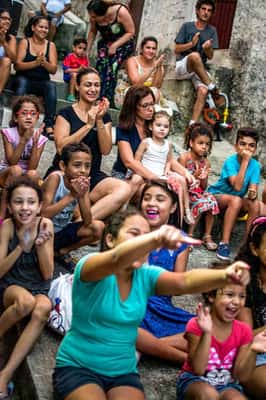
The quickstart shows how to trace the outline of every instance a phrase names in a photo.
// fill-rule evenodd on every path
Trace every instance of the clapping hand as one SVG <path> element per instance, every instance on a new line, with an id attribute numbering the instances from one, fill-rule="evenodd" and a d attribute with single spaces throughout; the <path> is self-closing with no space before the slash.
<path id="1" fill-rule="evenodd" d="M 205 50 L 211 49 L 213 44 L 213 39 L 208 39 L 210 40 L 206 40 L 202 45 L 202 48 Z"/>
<path id="2" fill-rule="evenodd" d="M 87 123 L 93 127 L 95 125 L 97 114 L 99 111 L 99 106 L 100 105 L 96 104 L 92 106 L 88 112 L 87 117 Z"/>
<path id="3" fill-rule="evenodd" d="M 213 325 L 209 309 L 208 307 L 205 307 L 201 304 L 203 303 L 199 303 L 196 310 L 197 318 L 197 322 L 202 332 L 207 333 L 211 333 L 212 331 Z"/>
<path id="4" fill-rule="evenodd" d="M 101 119 L 105 115 L 109 108 L 110 104 L 108 99 L 104 97 L 98 102 L 98 111 L 96 117 L 97 119 Z"/>
<path id="5" fill-rule="evenodd" d="M 155 62 L 154 64 L 155 68 L 159 68 L 162 64 L 165 59 L 165 54 L 162 54 Z"/>
<path id="6" fill-rule="evenodd" d="M 253 341 L 251 345 L 251 349 L 257 353 L 266 353 L 266 329 L 264 329 L 264 330 L 256 335 L 253 339 Z"/>
<path id="7" fill-rule="evenodd" d="M 197 32 L 193 37 L 191 43 L 192 41 L 192 47 L 195 47 L 197 44 L 199 40 L 200 36 L 200 32 Z"/>
<path id="8" fill-rule="evenodd" d="M 71 187 L 71 191 L 72 195 L 76 198 L 79 198 L 85 195 L 89 190 L 90 182 L 90 178 L 85 176 L 80 176 L 78 177 L 70 180 Z"/>

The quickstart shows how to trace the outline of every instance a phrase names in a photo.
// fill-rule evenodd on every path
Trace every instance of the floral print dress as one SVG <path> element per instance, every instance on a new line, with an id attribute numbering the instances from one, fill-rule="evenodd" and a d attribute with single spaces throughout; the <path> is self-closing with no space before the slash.
<path id="1" fill-rule="evenodd" d="M 210 193 L 206 191 L 199 186 L 198 187 L 194 187 L 189 190 L 190 207 L 192 214 L 195 219 L 200 216 L 203 212 L 211 211 L 212 215 L 216 215 L 219 214 L 219 209 L 217 201 L 215 197 Z M 186 163 L 186 169 L 190 172 L 193 176 L 197 168 L 195 161 L 189 158 Z M 203 159 L 199 161 L 199 168 L 202 169 L 206 166 L 205 160 Z"/>

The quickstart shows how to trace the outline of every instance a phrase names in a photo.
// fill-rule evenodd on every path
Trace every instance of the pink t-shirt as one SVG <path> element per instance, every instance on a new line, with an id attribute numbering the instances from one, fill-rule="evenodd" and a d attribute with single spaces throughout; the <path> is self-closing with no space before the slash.
<path id="1" fill-rule="evenodd" d="M 208 364 L 204 375 L 207 382 L 213 386 L 220 385 L 225 385 L 234 380 L 232 376 L 232 372 L 237 355 L 240 347 L 251 342 L 253 338 L 253 334 L 251 328 L 246 323 L 236 320 L 234 320 L 232 324 L 232 331 L 225 341 L 221 342 L 217 340 L 214 336 L 212 336 L 209 354 Z M 196 316 L 188 322 L 186 329 L 186 333 L 190 333 L 198 336 L 202 336 L 202 331 L 198 325 Z M 182 371 L 190 372 L 193 373 L 193 369 L 187 360 L 182 367 Z"/>
<path id="2" fill-rule="evenodd" d="M 17 164 L 22 168 L 23 172 L 27 172 L 28 168 L 28 162 L 30 158 L 32 151 L 33 144 L 32 142 L 32 138 L 30 138 L 26 144 L 23 152 L 20 159 Z M 3 128 L 0 132 L 4 135 L 7 140 L 12 146 L 15 149 L 18 145 L 20 140 L 20 136 L 16 126 L 12 128 Z M 48 138 L 43 135 L 40 135 L 39 138 L 37 146 L 39 148 L 45 144 L 48 139 Z M 6 158 L 0 162 L 0 169 L 5 169 L 10 166 Z"/>

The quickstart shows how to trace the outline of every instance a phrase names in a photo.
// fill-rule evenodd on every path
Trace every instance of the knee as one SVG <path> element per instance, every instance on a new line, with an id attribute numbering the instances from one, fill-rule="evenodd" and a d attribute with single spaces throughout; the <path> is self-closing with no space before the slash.
<path id="1" fill-rule="evenodd" d="M 114 188 L 113 193 L 117 200 L 122 203 L 123 202 L 127 201 L 130 197 L 131 193 L 131 188 L 129 184 L 128 183 L 120 180 Z"/>
<path id="2" fill-rule="evenodd" d="M 197 90 L 197 97 L 204 98 L 204 100 L 207 96 L 208 92 L 208 88 L 204 86 L 199 86 Z"/>
<path id="3" fill-rule="evenodd" d="M 31 313 L 35 306 L 35 301 L 34 297 L 29 295 L 27 298 L 24 298 L 16 303 L 15 304 L 15 310 L 20 319 L 24 318 L 25 317 Z"/>
<path id="4" fill-rule="evenodd" d="M 215 400 L 219 400 L 219 395 L 215 388 L 209 385 L 204 385 L 204 387 L 201 387 L 199 392 L 199 396 L 198 399 L 201 400 L 211 400 L 209 399 Z"/>
<path id="5" fill-rule="evenodd" d="M 229 206 L 234 208 L 237 209 L 241 209 L 241 208 L 243 204 L 243 199 L 238 196 L 231 196 L 231 198 L 229 202 Z"/>
<path id="6" fill-rule="evenodd" d="M 144 180 L 140 175 L 134 174 L 133 174 L 130 181 L 131 186 L 138 187 L 140 187 L 143 183 L 144 185 Z"/>
<path id="7" fill-rule="evenodd" d="M 39 175 L 37 171 L 35 170 L 31 170 L 27 171 L 27 176 L 31 178 L 32 180 L 37 181 L 39 180 Z"/>
<path id="8" fill-rule="evenodd" d="M 52 305 L 48 299 L 47 297 L 47 302 L 41 302 L 43 303 L 37 302 L 32 312 L 32 319 L 39 321 L 41 323 L 45 323 L 47 320 L 52 309 Z"/>
<path id="9" fill-rule="evenodd" d="M 16 165 L 9 167 L 9 176 L 12 178 L 14 178 L 22 175 L 23 173 L 22 168 L 20 166 Z"/>
<path id="10" fill-rule="evenodd" d="M 99 220 L 94 220 L 92 224 L 91 225 L 92 237 L 91 241 L 94 242 L 95 240 L 95 242 L 100 240 L 102 236 L 105 226 L 104 222 L 103 222 Z"/>
<path id="11" fill-rule="evenodd" d="M 192 52 L 192 53 L 188 55 L 188 60 L 193 63 L 196 64 L 197 64 L 202 62 L 201 58 L 198 52 Z"/>
<path id="12" fill-rule="evenodd" d="M 11 66 L 11 62 L 10 58 L 6 57 L 4 57 L 3 59 L 2 57 L 1 63 L 1 67 L 8 68 L 12 67 Z"/>

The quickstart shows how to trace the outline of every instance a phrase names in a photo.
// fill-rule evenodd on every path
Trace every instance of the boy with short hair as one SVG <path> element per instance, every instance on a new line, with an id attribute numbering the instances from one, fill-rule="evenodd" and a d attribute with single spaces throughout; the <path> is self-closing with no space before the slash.
<path id="1" fill-rule="evenodd" d="M 260 202 L 257 199 L 257 192 L 260 179 L 260 164 L 252 157 L 255 155 L 259 138 L 258 133 L 255 129 L 249 128 L 242 128 L 238 130 L 235 147 L 236 153 L 226 159 L 223 166 L 219 180 L 214 184 L 209 187 L 208 191 L 216 196 L 220 210 L 224 211 L 223 231 L 221 240 L 217 250 L 217 258 L 224 260 L 229 260 L 231 255 L 229 246 L 231 234 L 236 220 L 241 209 L 248 211 L 247 228 L 247 232 L 251 222 L 259 213 Z"/>
<path id="2" fill-rule="evenodd" d="M 63 148 L 59 165 L 61 171 L 55 171 L 48 176 L 43 184 L 43 200 L 42 215 L 52 219 L 54 226 L 55 235 L 54 242 L 54 249 L 60 262 L 69 270 L 73 270 L 74 266 L 70 256 L 68 255 L 69 251 L 74 250 L 82 246 L 90 244 L 100 239 L 104 226 L 103 222 L 92 220 L 91 209 L 89 194 L 89 186 L 90 180 L 89 176 L 91 164 L 91 152 L 87 145 L 82 143 L 67 145 Z M 77 207 L 79 208 L 81 220 L 77 222 L 72 222 L 74 212 Z"/>
<path id="3" fill-rule="evenodd" d="M 76 77 L 77 73 L 83 68 L 87 68 L 89 65 L 88 59 L 86 54 L 87 46 L 87 40 L 84 38 L 76 38 L 73 43 L 72 49 L 72 53 L 70 53 L 64 58 L 63 63 L 64 77 L 64 81 L 69 84 L 69 93 L 67 96 L 67 100 L 72 102 L 76 101 L 75 95 Z"/>

